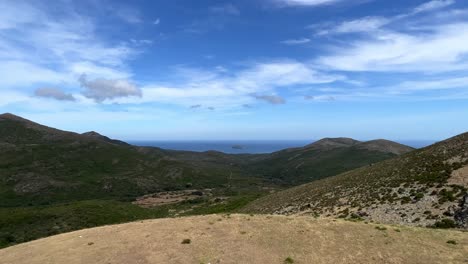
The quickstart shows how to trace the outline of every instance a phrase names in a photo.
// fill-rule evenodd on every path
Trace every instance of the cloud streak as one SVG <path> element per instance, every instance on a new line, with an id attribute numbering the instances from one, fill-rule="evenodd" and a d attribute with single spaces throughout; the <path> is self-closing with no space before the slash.
<path id="1" fill-rule="evenodd" d="M 72 94 L 68 94 L 59 89 L 55 88 L 39 88 L 35 90 L 34 95 L 37 97 L 50 98 L 61 101 L 74 101 L 76 100 L 73 96 Z"/>
<path id="2" fill-rule="evenodd" d="M 468 60 L 466 56 L 468 53 L 468 23 L 454 23 L 456 24 L 440 25 L 425 28 L 426 33 L 416 34 L 411 34 L 395 32 L 382 32 L 373 35 L 371 39 L 354 41 L 342 47 L 337 47 L 335 54 L 321 57 L 317 59 L 317 63 L 330 69 L 354 72 L 359 71 L 381 71 L 404 72 L 424 72 L 428 71 L 437 72 L 443 72 L 468 69 Z"/>
<path id="3" fill-rule="evenodd" d="M 287 6 L 310 6 L 308 7 L 316 6 L 333 4 L 339 2 L 343 1 L 341 0 L 274 0 L 278 3 Z"/>
<path id="4" fill-rule="evenodd" d="M 301 38 L 299 39 L 291 39 L 282 41 L 281 43 L 287 45 L 301 45 L 309 43 L 311 40 L 308 38 Z"/>

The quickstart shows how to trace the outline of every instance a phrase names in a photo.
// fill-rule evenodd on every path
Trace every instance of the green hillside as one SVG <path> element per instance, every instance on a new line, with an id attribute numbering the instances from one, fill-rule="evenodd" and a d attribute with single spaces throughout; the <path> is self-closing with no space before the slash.
<path id="1" fill-rule="evenodd" d="M 259 196 L 304 182 L 329 176 L 395 156 L 392 149 L 383 148 L 379 143 L 377 148 L 358 147 L 361 142 L 350 140 L 357 144 L 335 146 L 341 139 L 326 139 L 300 149 L 290 149 L 271 154 L 253 155 L 231 155 L 213 151 L 203 152 L 175 151 L 149 147 L 135 147 L 121 141 L 110 139 L 95 132 L 80 134 L 63 131 L 41 125 L 11 114 L 2 114 L 0 118 L 0 213 L 9 217 L 3 218 L 0 227 L 0 244 L 4 246 L 36 238 L 87 227 L 149 218 L 182 215 L 230 212 L 238 209 Z M 189 192 L 206 193 L 198 198 L 182 198 L 175 203 L 164 205 L 156 204 L 150 208 L 141 208 L 131 204 L 140 196 L 185 190 Z M 410 151 L 410 147 L 404 147 L 402 151 Z M 399 146 L 391 141 L 390 146 Z"/>
<path id="2" fill-rule="evenodd" d="M 296 187 L 264 197 L 248 205 L 243 211 L 251 213 L 302 214 L 372 220 L 378 222 L 443 227 L 468 227 L 468 133 L 466 133 L 433 145 L 386 161 L 353 170 L 336 176 Z"/>

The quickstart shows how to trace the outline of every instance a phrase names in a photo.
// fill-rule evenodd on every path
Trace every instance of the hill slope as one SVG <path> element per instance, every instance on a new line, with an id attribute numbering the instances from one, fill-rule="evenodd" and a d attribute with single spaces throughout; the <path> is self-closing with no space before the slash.
<path id="1" fill-rule="evenodd" d="M 375 140 L 366 142 L 362 142 L 348 138 L 325 138 L 304 147 L 288 149 L 257 157 L 252 163 L 249 163 L 249 169 L 255 173 L 271 179 L 276 179 L 291 184 L 296 185 L 336 175 L 340 173 L 364 166 L 388 159 L 414 150 L 413 148 L 397 143 L 385 140 Z"/>
<path id="2" fill-rule="evenodd" d="M 332 177 L 293 188 L 266 196 L 252 203 L 245 208 L 244 212 L 286 214 L 304 214 L 368 219 L 386 223 L 394 223 L 427 226 L 434 225 L 442 227 L 451 227 L 458 226 L 468 228 L 468 133 L 466 133 L 422 149 L 414 151 L 390 160 L 367 166 Z"/>
<path id="3" fill-rule="evenodd" d="M 147 147 L 136 147 L 117 140 L 110 139 L 95 132 L 80 134 L 60 130 L 41 125 L 11 114 L 2 114 L 0 118 L 0 214 L 9 216 L 0 219 L 0 247 L 22 242 L 41 237 L 98 225 L 120 223 L 131 220 L 165 216 L 224 212 L 234 210 L 265 193 L 309 180 L 328 176 L 394 156 L 392 153 L 355 148 L 359 142 L 349 139 L 338 139 L 339 147 L 335 149 L 334 139 L 328 139 L 304 148 L 286 151 L 270 155 L 230 155 L 213 151 L 201 153 L 185 151 L 176 151 Z M 159 206 L 154 209 L 137 208 L 129 202 L 148 207 Z M 304 166 L 288 167 L 293 166 L 300 161 Z M 274 167 L 283 163 L 286 167 Z M 132 213 L 122 213 L 121 209 Z M 343 161 L 340 165 L 336 165 L 339 160 Z"/>
<path id="4" fill-rule="evenodd" d="M 89 229 L 60 235 L 23 244 L 0 250 L 0 258 L 4 264 L 81 263 L 199 263 L 359 263 L 465 263 L 468 240 L 466 232 L 403 227 L 378 226 L 369 224 L 327 220 L 308 217 L 254 216 L 239 215 L 223 216 L 212 215 L 199 217 L 153 220 Z M 454 244 L 446 243 L 451 240 Z"/>
<path id="5" fill-rule="evenodd" d="M 50 128 L 10 114 L 0 115 L 0 197 L 0 207 L 47 204 L 89 199 L 110 199 L 128 200 L 144 194 L 165 190 L 183 189 L 188 184 L 193 188 L 215 188 L 227 183 L 228 172 L 232 172 L 231 179 L 240 189 L 263 181 L 236 168 L 231 168 L 229 162 L 218 159 L 217 164 L 191 164 L 177 159 L 169 152 L 154 148 L 143 148 L 131 146 L 120 141 L 110 139 L 93 132 L 82 135 Z"/>

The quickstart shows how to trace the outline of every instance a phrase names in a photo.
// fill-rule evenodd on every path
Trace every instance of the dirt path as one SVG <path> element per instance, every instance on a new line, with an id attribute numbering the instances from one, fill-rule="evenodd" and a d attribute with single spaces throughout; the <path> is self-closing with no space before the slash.
<path id="1" fill-rule="evenodd" d="M 48 263 L 85 264 L 95 263 L 112 264 L 145 263 L 212 263 L 284 263 L 288 256 L 296 263 L 467 263 L 468 259 L 468 232 L 440 230 L 406 227 L 396 227 L 305 217 L 263 216 L 233 215 L 229 216 L 206 216 L 170 219 L 151 220 L 120 225 L 108 226 L 78 231 L 35 241 L 0 250 L 0 264 L 44 264 Z M 190 243 L 186 244 L 181 243 L 186 239 L 190 239 Z M 455 245 L 446 242 L 450 240 L 456 241 Z"/>

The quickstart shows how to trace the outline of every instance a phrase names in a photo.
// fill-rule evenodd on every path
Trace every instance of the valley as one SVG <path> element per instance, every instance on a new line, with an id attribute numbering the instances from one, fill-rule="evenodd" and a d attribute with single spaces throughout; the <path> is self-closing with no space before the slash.
<path id="1" fill-rule="evenodd" d="M 0 118 L 0 212 L 0 247 L 8 247 L 0 255 L 12 263 L 26 263 L 27 258 L 16 252 L 25 250 L 34 255 L 53 254 L 64 261 L 82 260 L 69 252 L 63 255 L 50 252 L 68 252 L 63 247 L 74 247 L 92 250 L 88 252 L 75 251 L 85 260 L 97 263 L 94 250 L 102 243 L 124 239 L 114 237 L 120 228 L 129 229 L 131 245 L 142 248 L 138 254 L 115 255 L 116 245 L 101 249 L 113 263 L 123 263 L 130 258 L 141 258 L 142 263 L 166 260 L 176 256 L 168 249 L 180 250 L 193 247 L 188 259 L 178 255 L 181 263 L 219 261 L 223 263 L 238 263 L 245 255 L 227 254 L 225 246 L 233 245 L 246 252 L 250 246 L 261 252 L 277 252 L 269 256 L 269 260 L 279 263 L 290 256 L 299 263 L 327 263 L 345 258 L 347 263 L 371 263 L 375 261 L 393 263 L 416 263 L 441 262 L 435 255 L 418 254 L 417 247 L 440 251 L 441 258 L 452 259 L 454 263 L 461 263 L 466 249 L 468 210 L 467 178 L 468 154 L 468 134 L 463 134 L 419 150 L 387 140 L 359 141 L 348 138 L 326 138 L 300 148 L 287 149 L 269 154 L 227 154 L 215 151 L 199 152 L 166 150 L 152 147 L 138 147 L 91 132 L 80 134 L 53 129 L 10 114 L 2 114 Z M 167 237 L 174 232 L 191 238 L 193 244 L 180 248 L 171 246 L 174 238 L 145 242 L 148 236 Z M 170 228 L 154 228 L 155 235 L 146 233 L 149 227 L 133 229 L 141 224 L 158 227 L 162 223 Z M 366 259 L 346 254 L 344 248 L 355 247 Z M 152 256 L 147 250 L 164 247 L 164 255 Z M 346 241 L 338 245 L 338 233 L 347 232 Z M 403 252 L 399 247 L 400 243 L 416 245 Z M 291 248 L 278 246 L 279 241 L 290 241 Z M 249 257 L 265 261 L 264 256 L 251 253 Z M 332 257 L 326 258 L 332 248 L 338 251 Z M 294 241 L 310 241 L 313 236 L 316 242 L 298 243 Z M 77 239 L 84 236 L 89 237 L 88 242 Z M 247 238 L 251 245 L 240 242 Z M 320 248 L 313 252 L 308 247 Z M 459 230 L 446 231 L 438 228 Z"/>

